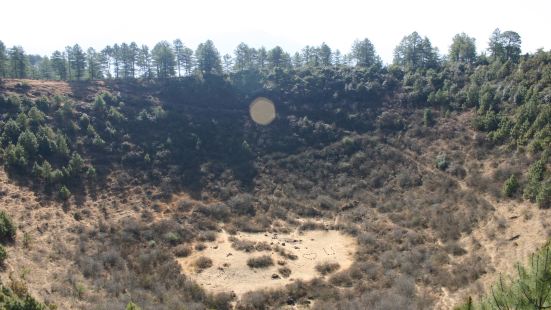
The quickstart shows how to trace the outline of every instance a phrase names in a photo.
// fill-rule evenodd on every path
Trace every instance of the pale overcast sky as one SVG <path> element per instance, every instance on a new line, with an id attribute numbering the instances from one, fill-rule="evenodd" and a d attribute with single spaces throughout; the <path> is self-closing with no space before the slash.
<path id="1" fill-rule="evenodd" d="M 465 32 L 476 39 L 479 52 L 486 49 L 489 36 L 497 26 L 502 30 L 513 30 L 521 34 L 523 52 L 532 52 L 540 48 L 551 49 L 551 0 L 501 1 L 465 0 L 458 1 L 432 0 L 415 1 L 397 0 L 368 1 L 340 0 L 333 1 L 289 0 L 262 1 L 258 0 L 192 1 L 162 0 L 146 1 L 86 0 L 6 0 L 0 6 L 0 38 L 7 46 L 20 45 L 30 54 L 50 55 L 54 50 L 78 43 L 84 48 L 93 47 L 99 50 L 108 44 L 134 41 L 151 47 L 158 41 L 179 38 L 188 46 L 194 49 L 201 42 L 211 38 L 221 53 L 231 53 L 241 41 L 252 47 L 264 46 L 268 48 L 279 45 L 292 54 L 306 45 L 318 45 L 325 41 L 332 48 L 347 54 L 354 39 L 370 38 L 384 62 L 391 62 L 393 49 L 404 36 L 414 31 L 428 38 L 445 54 L 455 33 Z"/>

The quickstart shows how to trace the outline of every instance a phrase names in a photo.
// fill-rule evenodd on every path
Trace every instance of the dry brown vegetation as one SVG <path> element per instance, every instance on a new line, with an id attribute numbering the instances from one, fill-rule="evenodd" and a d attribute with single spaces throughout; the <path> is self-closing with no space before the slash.
<path id="1" fill-rule="evenodd" d="M 29 183 L 21 182 L 0 170 L 0 204 L 19 226 L 15 246 L 9 246 L 2 282 L 25 286 L 36 298 L 61 308 L 122 309 L 131 299 L 145 309 L 201 309 L 205 306 L 216 308 L 258 309 L 293 305 L 323 309 L 403 309 L 450 308 L 465 296 L 492 282 L 498 271 L 509 270 L 550 236 L 549 214 L 530 203 L 504 199 L 501 190 L 503 182 L 511 175 L 528 168 L 532 159 L 523 153 L 513 153 L 501 147 L 492 147 L 484 134 L 470 130 L 470 111 L 444 116 L 444 111 L 434 111 L 435 123 L 433 127 L 422 126 L 422 112 L 388 108 L 389 113 L 400 117 L 409 129 L 405 131 L 379 130 L 361 133 L 335 129 L 321 121 L 314 124 L 298 118 L 289 121 L 296 131 L 331 136 L 329 140 L 294 149 L 287 153 L 258 151 L 252 161 L 257 173 L 246 182 L 220 160 L 201 164 L 197 171 L 172 169 L 171 165 L 133 168 L 110 159 L 111 153 L 96 164 L 102 181 L 85 187 L 65 202 L 52 200 Z M 279 273 L 281 283 L 257 290 L 245 286 L 237 295 L 203 286 L 184 262 L 194 261 L 204 277 L 228 267 L 211 255 L 220 237 L 226 235 L 228 252 L 264 258 L 251 260 L 252 267 L 269 267 L 269 276 Z M 304 259 L 292 242 L 256 240 L 238 234 L 268 234 L 321 233 L 327 230 L 351 238 L 355 244 L 348 264 L 324 263 L 304 277 L 291 265 Z M 112 88 L 99 81 L 84 89 L 73 89 L 65 82 L 30 82 L 32 97 L 61 93 L 72 96 L 84 109 L 98 91 Z M 277 141 L 267 129 L 255 139 Z M 200 175 L 198 183 L 185 183 L 194 172 Z M 154 95 L 132 90 L 134 99 Z M 11 93 L 15 88 L 9 80 L 4 87 Z M 435 163 L 446 160 L 445 169 Z M 137 145 L 125 145 L 132 150 Z M 244 255 L 243 267 L 248 263 Z M 126 91 L 121 85 L 116 90 Z"/>

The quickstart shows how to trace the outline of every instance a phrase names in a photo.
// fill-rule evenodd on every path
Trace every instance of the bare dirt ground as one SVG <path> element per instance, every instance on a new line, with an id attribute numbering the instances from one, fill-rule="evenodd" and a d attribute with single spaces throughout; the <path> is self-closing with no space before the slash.
<path id="1" fill-rule="evenodd" d="M 341 271 L 349 268 L 353 261 L 353 257 L 356 250 L 356 243 L 354 239 L 337 231 L 309 231 L 301 232 L 295 231 L 289 234 L 261 233 L 238 233 L 235 237 L 240 240 L 247 240 L 257 242 L 265 242 L 271 245 L 272 250 L 247 252 L 234 249 L 230 240 L 230 235 L 224 231 L 218 235 L 214 242 L 206 243 L 207 248 L 202 251 L 194 250 L 194 254 L 179 260 L 184 272 L 195 280 L 207 290 L 213 292 L 233 292 L 239 296 L 249 291 L 266 288 L 277 288 L 293 282 L 298 279 L 303 280 L 310 280 L 321 275 L 315 268 L 317 264 L 327 262 L 338 263 Z M 272 257 L 275 265 L 265 268 L 250 268 L 247 264 L 247 259 L 257 256 L 268 255 Z M 201 256 L 210 258 L 213 262 L 213 266 L 199 272 L 195 267 L 194 263 Z M 284 257 L 273 249 L 277 246 L 284 249 L 288 253 L 292 253 L 298 257 L 294 260 Z M 277 270 L 284 266 L 292 271 L 288 278 L 283 277 Z M 277 278 L 271 277 L 278 274 Z"/>

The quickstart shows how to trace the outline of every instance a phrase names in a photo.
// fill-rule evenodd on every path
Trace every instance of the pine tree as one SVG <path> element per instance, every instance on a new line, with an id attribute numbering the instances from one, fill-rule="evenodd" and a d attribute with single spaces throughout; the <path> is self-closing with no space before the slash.
<path id="1" fill-rule="evenodd" d="M 414 71 L 420 68 L 424 69 L 433 68 L 437 65 L 438 61 L 437 50 L 433 48 L 430 41 L 427 37 L 423 38 L 416 32 L 413 33 L 403 38 L 400 43 L 395 49 L 394 54 L 394 63 L 402 68 L 401 69 Z"/>
<path id="2" fill-rule="evenodd" d="M 86 67 L 86 55 L 82 49 L 78 44 L 75 44 L 72 49 L 72 55 L 73 53 L 72 61 L 70 64 L 72 68 L 74 71 L 74 75 L 77 80 L 81 80 L 84 76 L 85 71 Z"/>
<path id="3" fill-rule="evenodd" d="M 319 52 L 320 61 L 322 66 L 327 67 L 332 65 L 332 51 L 330 47 L 324 42 L 320 45 Z"/>
<path id="4" fill-rule="evenodd" d="M 22 47 L 20 46 L 13 46 L 9 51 L 9 61 L 11 69 L 11 77 L 16 78 L 26 78 L 28 69 L 28 60 Z"/>
<path id="5" fill-rule="evenodd" d="M 100 53 L 100 58 L 101 68 L 104 73 L 104 76 L 109 79 L 112 78 L 111 71 L 111 67 L 110 67 L 113 50 L 108 44 Z"/>
<path id="6" fill-rule="evenodd" d="M 258 49 L 256 58 L 256 62 L 255 66 L 257 70 L 264 70 L 266 67 L 267 56 L 267 52 L 265 48 L 264 47 L 260 47 L 262 48 Z"/>
<path id="7" fill-rule="evenodd" d="M 136 72 L 137 60 L 139 49 L 138 45 L 134 42 L 131 42 L 129 46 L 129 50 L 127 55 L 130 67 L 130 75 L 131 79 L 136 77 Z"/>
<path id="8" fill-rule="evenodd" d="M 42 79 L 46 79 L 50 80 L 54 78 L 54 76 L 52 64 L 49 58 L 50 57 L 44 56 L 46 57 L 43 57 L 38 66 L 38 70 L 39 76 Z"/>
<path id="9" fill-rule="evenodd" d="M 268 52 L 267 63 L 268 61 L 268 67 L 269 69 L 280 68 L 287 68 L 291 66 L 291 61 L 290 56 L 286 53 L 285 53 L 281 47 L 277 46 L 276 46 Z"/>
<path id="10" fill-rule="evenodd" d="M 152 59 L 147 45 L 142 45 L 138 52 L 137 63 L 137 65 L 141 73 L 141 76 L 145 78 L 149 79 L 153 78 L 152 65 Z"/>
<path id="11" fill-rule="evenodd" d="M 374 46 L 369 39 L 365 38 L 365 39 L 360 41 L 356 40 L 353 44 L 351 54 L 352 58 L 356 61 L 356 65 L 362 67 L 383 66 L 380 57 L 376 53 Z"/>
<path id="12" fill-rule="evenodd" d="M 476 50 L 475 39 L 470 37 L 466 33 L 462 33 L 454 36 L 452 44 L 449 50 L 449 56 L 450 60 L 456 62 L 471 63 L 475 61 L 476 57 Z"/>
<path id="13" fill-rule="evenodd" d="M 165 79 L 174 76 L 175 72 L 175 66 L 176 62 L 174 53 L 171 47 L 169 42 L 165 41 L 161 41 L 155 45 L 152 51 L 152 56 L 153 62 L 156 68 L 158 78 Z"/>
<path id="14" fill-rule="evenodd" d="M 94 49 L 90 47 L 87 51 L 86 56 L 87 61 L 88 77 L 89 79 L 94 80 L 102 78 L 102 73 L 100 60 L 100 56 Z"/>
<path id="15" fill-rule="evenodd" d="M 334 54 L 333 57 L 333 62 L 335 66 L 340 66 L 342 63 L 342 56 L 340 50 L 337 49 Z"/>
<path id="16" fill-rule="evenodd" d="M 65 59 L 62 52 L 56 50 L 52 55 L 51 58 L 51 67 L 53 71 L 53 74 L 59 79 L 63 80 L 67 80 L 68 77 L 67 72 L 67 67 Z"/>
<path id="17" fill-rule="evenodd" d="M 196 55 L 197 63 L 199 71 L 204 74 L 221 74 L 222 72 L 221 61 L 219 53 L 214 44 L 211 40 L 208 40 L 204 43 L 200 43 L 195 53 Z"/>
<path id="18" fill-rule="evenodd" d="M 115 80 L 119 78 L 120 69 L 121 65 L 121 50 L 118 44 L 115 44 L 111 50 L 111 55 L 110 55 L 113 60 L 113 68 L 115 76 Z"/>
<path id="19" fill-rule="evenodd" d="M 187 47 L 185 47 L 183 51 L 183 65 L 185 69 L 186 74 L 189 75 L 191 74 L 195 66 L 195 63 L 193 55 L 194 53 L 192 49 Z"/>
<path id="20" fill-rule="evenodd" d="M 174 52 L 176 57 L 176 64 L 178 77 L 181 77 L 181 70 L 183 69 L 184 65 L 184 56 L 183 52 L 185 47 L 180 39 L 177 39 L 173 41 Z"/>
<path id="21" fill-rule="evenodd" d="M 1 40 L 0 43 L 0 78 L 7 77 L 8 72 L 7 67 L 7 59 L 6 48 L 3 42 Z"/>
<path id="22" fill-rule="evenodd" d="M 230 73 L 232 69 L 232 66 L 233 60 L 231 56 L 232 55 L 226 54 L 223 57 L 222 62 L 223 60 L 223 71 L 226 73 Z"/>
<path id="23" fill-rule="evenodd" d="M 249 69 L 253 66 L 252 61 L 251 53 L 251 49 L 244 43 L 240 43 L 237 47 L 234 52 L 234 70 L 237 71 L 241 71 Z"/>
<path id="24" fill-rule="evenodd" d="M 66 46 L 65 49 L 65 61 L 67 73 L 67 80 L 72 80 L 73 78 L 72 63 L 74 63 L 73 50 L 71 46 Z"/>

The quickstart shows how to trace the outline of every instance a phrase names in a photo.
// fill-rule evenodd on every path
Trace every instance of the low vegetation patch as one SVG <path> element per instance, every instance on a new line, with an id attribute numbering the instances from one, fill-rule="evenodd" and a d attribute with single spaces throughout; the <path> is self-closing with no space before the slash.
<path id="1" fill-rule="evenodd" d="M 15 240 L 16 230 L 16 229 L 10 217 L 3 211 L 1 211 L 0 214 L 0 242 L 11 242 Z"/>
<path id="2" fill-rule="evenodd" d="M 174 253 L 176 256 L 177 257 L 185 257 L 189 256 L 192 252 L 192 248 L 188 245 L 184 245 L 183 244 L 176 246 L 174 249 Z"/>
<path id="3" fill-rule="evenodd" d="M 279 274 L 284 278 L 288 278 L 291 274 L 292 273 L 291 269 L 285 266 L 278 268 L 278 270 Z"/>
<path id="4" fill-rule="evenodd" d="M 195 265 L 196 267 L 199 271 L 212 267 L 213 264 L 212 259 L 209 258 L 204 256 L 200 256 L 202 257 L 197 258 L 195 262 Z"/>
<path id="5" fill-rule="evenodd" d="M 323 262 L 318 264 L 317 264 L 315 268 L 320 274 L 325 276 L 326 275 L 334 272 L 340 268 L 340 266 L 338 263 L 334 262 Z"/>
<path id="6" fill-rule="evenodd" d="M 249 258 L 247 261 L 247 265 L 251 268 L 266 268 L 270 266 L 274 265 L 274 263 L 272 257 L 268 255 L 261 255 L 263 256 Z"/>

